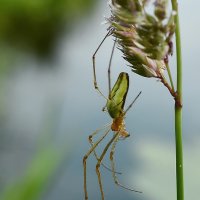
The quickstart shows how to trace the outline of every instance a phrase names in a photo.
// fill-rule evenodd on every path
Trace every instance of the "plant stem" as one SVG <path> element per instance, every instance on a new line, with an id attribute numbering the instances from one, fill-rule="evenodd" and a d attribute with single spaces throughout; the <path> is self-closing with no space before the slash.
<path id="1" fill-rule="evenodd" d="M 166 64 L 167 70 L 170 82 L 173 93 L 175 91 L 172 77 L 169 65 L 168 64 L 167 62 Z"/>
<path id="2" fill-rule="evenodd" d="M 183 171 L 183 162 L 182 145 L 182 108 L 180 107 L 175 106 L 175 127 L 176 149 L 176 173 L 177 191 L 177 200 L 184 200 L 184 188 Z"/>
<path id="3" fill-rule="evenodd" d="M 182 141 L 182 67 L 181 48 L 180 29 L 179 22 L 178 9 L 177 0 L 172 0 L 172 7 L 177 13 L 175 17 L 176 27 L 176 44 L 177 64 L 177 96 L 175 104 L 175 125 L 176 153 L 176 173 L 177 191 L 177 200 L 184 200 L 184 187 L 183 168 L 183 160 Z"/>

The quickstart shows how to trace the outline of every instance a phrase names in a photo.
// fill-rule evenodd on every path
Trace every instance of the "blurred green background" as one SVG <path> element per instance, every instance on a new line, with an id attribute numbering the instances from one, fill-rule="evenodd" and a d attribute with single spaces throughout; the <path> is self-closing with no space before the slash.
<path id="1" fill-rule="evenodd" d="M 83 179 L 82 158 L 89 147 L 87 137 L 92 131 L 110 122 L 110 117 L 100 111 L 105 104 L 104 100 L 93 88 L 92 65 L 91 56 L 106 33 L 105 16 L 109 17 L 110 13 L 107 1 L 81 0 L 0 0 L 0 200 L 76 200 L 83 199 Z M 126 119 L 126 125 L 131 137 L 127 140 L 119 142 L 116 151 L 116 160 L 117 170 L 124 172 L 120 177 L 121 182 L 134 188 L 143 191 L 142 195 L 134 193 L 115 187 L 110 172 L 102 169 L 102 176 L 106 199 L 127 200 L 176 200 L 175 187 L 174 112 L 173 101 L 165 88 L 155 80 L 142 78 L 132 73 L 122 58 L 120 51 L 116 50 L 114 55 L 112 69 L 112 84 L 121 71 L 127 71 L 130 76 L 130 88 L 127 100 L 128 105 L 141 89 L 143 91 L 141 97 L 129 112 Z M 199 46 L 197 41 L 200 31 L 198 20 L 200 16 L 199 9 L 200 3 L 196 0 L 192 2 L 180 2 L 184 76 L 184 109 L 183 113 L 184 133 L 183 137 L 184 149 L 186 199 L 199 199 L 200 159 L 198 154 L 200 150 L 199 129 L 200 131 L 199 114 L 200 92 L 198 88 L 199 80 Z M 107 79 L 107 68 L 114 38 L 109 37 L 105 42 L 97 57 L 97 75 L 99 86 L 106 95 L 108 90 Z M 88 181 L 89 199 L 101 199 L 95 170 L 95 159 L 91 158 L 88 162 Z M 175 59 L 171 60 L 172 71 L 175 76 Z M 109 158 L 106 158 L 105 163 L 109 164 Z M 105 142 L 98 148 L 102 149 Z"/>
<path id="2" fill-rule="evenodd" d="M 67 0 L 46 0 L 42 1 L 38 0 L 32 0 L 28 1 L 24 0 L 0 0 L 0 39 L 1 43 L 6 46 L 9 45 L 14 48 L 18 50 L 19 49 L 23 51 L 29 51 L 36 54 L 41 57 L 47 56 L 54 50 L 56 42 L 63 32 L 66 34 L 70 32 L 76 24 L 80 21 L 82 17 L 88 15 L 92 11 L 94 7 L 95 1 L 91 0 L 75 0 L 71 1 Z M 2 50 L 3 46 L 1 45 Z"/>

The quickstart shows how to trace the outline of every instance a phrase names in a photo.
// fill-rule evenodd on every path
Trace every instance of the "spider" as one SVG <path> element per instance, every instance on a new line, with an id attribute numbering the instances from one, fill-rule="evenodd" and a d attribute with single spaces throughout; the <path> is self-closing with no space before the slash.
<path id="1" fill-rule="evenodd" d="M 83 158 L 84 174 L 84 186 L 85 200 L 89 199 L 88 198 L 87 186 L 86 175 L 86 164 L 87 160 L 91 153 L 93 153 L 97 160 L 96 169 L 97 176 L 101 194 L 101 199 L 104 200 L 104 195 L 102 183 L 101 179 L 100 166 L 102 165 L 112 171 L 112 173 L 115 184 L 121 187 L 132 191 L 141 193 L 142 192 L 126 187 L 119 183 L 116 173 L 120 173 L 115 171 L 114 157 L 115 147 L 119 139 L 125 139 L 131 135 L 126 131 L 125 122 L 125 118 L 126 114 L 131 107 L 139 96 L 140 96 L 141 92 L 140 92 L 128 107 L 124 109 L 125 102 L 129 87 L 129 77 L 128 73 L 124 72 L 120 73 L 117 80 L 111 90 L 111 62 L 116 42 L 115 41 L 113 46 L 108 68 L 108 84 L 109 92 L 108 97 L 104 96 L 100 90 L 97 84 L 96 74 L 95 61 L 95 57 L 97 53 L 104 41 L 110 34 L 110 32 L 108 32 L 94 53 L 92 58 L 93 60 L 93 66 L 94 86 L 97 91 L 106 99 L 106 104 L 102 111 L 107 111 L 112 119 L 112 123 L 102 128 L 98 129 L 91 134 L 88 139 L 92 147 L 88 151 Z M 100 156 L 98 156 L 95 150 L 97 147 L 108 134 L 111 130 L 114 133 L 112 139 L 108 142 Z M 111 165 L 111 169 L 105 166 L 102 161 L 107 152 L 110 146 L 111 147 L 110 156 Z M 97 142 L 93 143 L 93 137 L 102 130 L 106 130 Z"/>

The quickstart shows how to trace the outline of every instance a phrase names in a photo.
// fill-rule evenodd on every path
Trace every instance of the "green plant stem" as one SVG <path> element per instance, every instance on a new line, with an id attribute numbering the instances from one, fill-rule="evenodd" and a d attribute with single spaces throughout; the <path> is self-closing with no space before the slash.
<path id="1" fill-rule="evenodd" d="M 168 62 L 166 65 L 169 78 L 172 90 L 173 90 L 173 93 L 175 91 L 172 77 L 169 65 L 168 66 Z"/>
<path id="2" fill-rule="evenodd" d="M 183 159 L 182 140 L 182 65 L 181 50 L 181 46 L 180 29 L 179 22 L 178 9 L 177 0 L 172 0 L 172 7 L 177 13 L 175 17 L 176 27 L 176 44 L 177 64 L 177 97 L 175 100 L 175 129 L 176 149 L 176 171 L 177 191 L 177 200 L 184 200 L 184 187 L 183 168 Z"/>
<path id="3" fill-rule="evenodd" d="M 183 170 L 183 161 L 182 144 L 182 108 L 180 107 L 175 106 L 175 128 L 176 150 L 176 172 L 177 190 L 177 200 L 184 200 L 184 187 Z"/>

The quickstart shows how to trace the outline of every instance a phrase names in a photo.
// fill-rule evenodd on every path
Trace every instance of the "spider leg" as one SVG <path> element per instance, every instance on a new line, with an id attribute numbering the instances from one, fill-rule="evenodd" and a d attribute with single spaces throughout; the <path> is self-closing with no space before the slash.
<path id="1" fill-rule="evenodd" d="M 141 90 L 132 102 L 127 108 L 124 113 L 125 116 L 127 112 L 133 105 L 141 94 L 142 93 Z"/>
<path id="2" fill-rule="evenodd" d="M 106 136 L 110 131 L 110 127 L 99 140 L 95 143 L 94 144 L 85 155 L 83 158 L 84 175 L 84 186 L 85 200 L 88 200 L 87 186 L 86 177 L 86 165 L 87 159 L 89 156 L 95 149 L 98 145 Z"/>
<path id="3" fill-rule="evenodd" d="M 109 98 L 110 100 L 111 86 L 111 65 L 113 56 L 116 43 L 116 40 L 115 40 L 113 45 L 111 54 L 109 62 L 108 71 L 108 80 L 109 94 Z"/>
<path id="4" fill-rule="evenodd" d="M 119 139 L 119 134 L 118 137 L 116 137 L 112 145 L 110 153 L 110 159 L 111 163 L 112 171 L 113 178 L 116 185 L 121 187 L 127 190 L 133 191 L 135 192 L 142 193 L 141 191 L 135 190 L 125 186 L 119 182 L 118 178 L 115 172 L 115 165 L 114 158 L 115 148 L 117 143 Z"/>
<path id="5" fill-rule="evenodd" d="M 93 142 L 93 138 L 98 132 L 107 127 L 111 125 L 110 123 L 109 125 L 107 125 L 104 127 L 100 129 L 98 129 L 89 136 L 88 139 L 91 146 L 92 148 L 94 144 Z M 112 172 L 111 168 L 106 165 L 102 162 L 101 165 L 106 169 L 111 172 Z M 94 148 L 93 152 L 95 157 L 98 162 L 99 158 L 99 157 L 96 152 Z M 121 174 L 123 173 L 119 172 L 115 171 L 116 174 Z"/>
<path id="6" fill-rule="evenodd" d="M 93 65 L 93 71 L 94 83 L 94 87 L 100 94 L 102 96 L 107 100 L 107 99 L 100 90 L 97 83 L 96 72 L 96 62 L 95 64 L 96 55 L 100 48 L 104 42 L 106 38 L 112 34 L 112 31 L 109 31 L 105 36 L 95 51 L 92 57 Z"/>
<path id="7" fill-rule="evenodd" d="M 99 169 L 102 161 L 108 149 L 115 139 L 119 134 L 119 132 L 116 132 L 114 136 L 112 138 L 108 143 L 104 149 L 96 165 L 96 171 L 98 178 L 99 185 L 101 194 L 102 200 L 104 200 L 104 194 L 102 184 L 101 178 L 101 174 Z"/>

